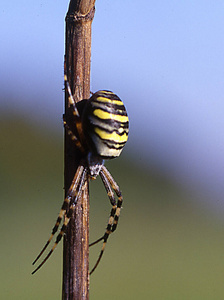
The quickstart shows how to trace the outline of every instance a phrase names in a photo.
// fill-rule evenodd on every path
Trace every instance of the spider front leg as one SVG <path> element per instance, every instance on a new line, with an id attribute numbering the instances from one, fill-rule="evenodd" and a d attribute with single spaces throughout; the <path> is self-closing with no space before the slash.
<path id="1" fill-rule="evenodd" d="M 108 223 L 106 229 L 105 234 L 100 238 L 88 246 L 92 246 L 96 244 L 102 240 L 104 241 L 103 244 L 100 254 L 93 268 L 90 273 L 90 275 L 92 274 L 98 265 L 101 259 L 104 252 L 107 241 L 110 234 L 116 230 L 120 214 L 120 210 L 122 205 L 123 200 L 119 187 L 105 166 L 102 166 L 100 173 L 101 178 L 105 187 L 109 198 L 112 205 L 112 207 Z M 112 189 L 114 190 L 118 198 L 117 204 Z"/>
<path id="2" fill-rule="evenodd" d="M 41 256 L 49 244 L 52 239 L 54 235 L 57 231 L 61 222 L 61 221 L 64 215 L 65 216 L 63 224 L 59 233 L 53 246 L 46 257 L 45 258 L 41 263 L 32 273 L 33 274 L 38 270 L 41 268 L 41 267 L 47 260 L 53 252 L 57 245 L 60 241 L 62 237 L 65 233 L 69 222 L 75 208 L 77 202 L 81 194 L 84 183 L 87 178 L 87 167 L 85 167 L 82 162 L 77 170 L 71 185 L 69 189 L 66 197 L 64 201 L 55 225 L 52 230 L 52 234 L 43 248 L 40 253 L 34 261 L 33 264 L 37 263 L 36 262 Z"/>

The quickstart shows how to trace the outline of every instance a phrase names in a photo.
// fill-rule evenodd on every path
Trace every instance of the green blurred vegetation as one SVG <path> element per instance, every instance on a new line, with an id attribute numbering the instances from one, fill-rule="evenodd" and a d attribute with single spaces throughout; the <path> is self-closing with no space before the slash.
<path id="1" fill-rule="evenodd" d="M 121 157 L 106 164 L 123 191 L 124 203 L 118 229 L 109 239 L 104 256 L 98 268 L 91 277 L 90 299 L 112 299 L 195 300 L 222 300 L 224 293 L 224 224 L 197 202 L 192 194 L 184 192 L 180 187 L 176 186 L 158 171 L 142 170 L 136 167 L 139 157 L 132 163 L 132 158 L 126 159 L 125 151 Z M 63 199 L 63 137 L 56 137 L 46 130 L 39 130 L 22 119 L 14 118 L 1 118 L 1 145 L 0 149 L 1 171 L 0 183 L 1 187 L 1 238 L 0 289 L 1 299 L 61 299 L 62 259 L 62 243 L 44 267 L 32 276 L 30 272 L 34 269 L 31 264 L 48 237 L 58 213 Z M 100 179 L 90 183 L 90 240 L 92 241 L 102 235 L 109 216 L 110 204 Z M 90 268 L 94 263 L 100 250 L 101 244 L 90 250 Z"/>

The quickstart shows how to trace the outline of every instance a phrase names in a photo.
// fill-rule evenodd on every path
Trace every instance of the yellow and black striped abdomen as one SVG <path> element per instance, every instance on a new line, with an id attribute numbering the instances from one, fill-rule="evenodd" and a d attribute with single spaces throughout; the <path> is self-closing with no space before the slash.
<path id="1" fill-rule="evenodd" d="M 93 94 L 87 102 L 82 116 L 84 133 L 91 151 L 100 156 L 106 158 L 111 158 L 119 156 L 128 138 L 129 126 L 129 121 L 125 107 L 123 103 L 119 97 L 111 91 L 102 90 Z"/>

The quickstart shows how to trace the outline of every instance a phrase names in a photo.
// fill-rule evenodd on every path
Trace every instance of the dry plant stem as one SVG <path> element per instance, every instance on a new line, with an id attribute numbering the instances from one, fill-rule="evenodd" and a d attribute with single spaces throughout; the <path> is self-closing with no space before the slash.
<path id="1" fill-rule="evenodd" d="M 85 182 L 81 197 L 78 202 L 73 216 L 70 221 L 67 232 L 64 238 L 63 263 L 63 291 L 62 299 L 67 300 L 83 300 L 89 299 L 89 209 L 89 199 L 88 182 Z M 91 46 L 91 26 L 95 11 L 94 6 L 95 0 L 86 0 L 73 1 L 71 0 L 66 18 L 66 43 L 65 47 L 66 63 L 66 67 L 69 83 L 74 96 L 78 101 L 89 98 L 90 88 L 90 68 Z M 76 151 L 73 143 L 65 131 L 65 169 L 64 173 L 65 189 L 65 195 L 69 188 L 80 160 L 80 154 Z M 66 92 L 65 103 L 65 114 L 69 116 L 68 98 Z"/>

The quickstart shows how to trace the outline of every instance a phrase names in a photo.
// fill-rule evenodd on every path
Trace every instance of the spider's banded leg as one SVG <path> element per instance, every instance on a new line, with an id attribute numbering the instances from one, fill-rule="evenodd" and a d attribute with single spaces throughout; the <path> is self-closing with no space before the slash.
<path id="1" fill-rule="evenodd" d="M 74 122 L 75 120 L 76 127 L 81 138 L 83 138 L 83 133 L 81 119 L 80 115 L 76 106 L 76 102 L 72 94 L 72 92 L 69 84 L 67 75 L 66 70 L 66 58 L 65 56 L 64 65 L 64 81 L 65 87 L 68 93 L 68 98 L 69 104 L 72 108 L 72 112 L 74 117 Z"/>
<path id="2" fill-rule="evenodd" d="M 65 116 L 63 116 L 63 122 L 65 129 L 66 127 L 67 132 L 70 137 L 72 141 L 74 141 L 75 144 L 78 149 L 83 153 L 85 152 L 85 151 L 81 143 L 74 133 L 72 131 L 67 123 L 65 119 Z"/>
<path id="3" fill-rule="evenodd" d="M 111 180 L 109 181 L 110 177 L 112 178 L 112 177 L 109 172 L 109 174 L 110 176 L 109 178 L 108 174 L 103 171 L 103 168 L 100 172 L 100 175 L 105 187 L 109 198 L 112 205 L 112 207 L 109 220 L 106 229 L 105 234 L 100 238 L 94 242 L 90 244 L 90 246 L 94 245 L 101 241 L 102 240 L 104 241 L 103 244 L 100 254 L 93 268 L 90 273 L 90 275 L 92 274 L 98 265 L 101 259 L 104 252 L 109 235 L 116 229 L 116 227 L 113 229 L 114 224 L 117 211 L 117 206 L 113 191 L 112 190 L 111 185 L 114 189 L 115 185 L 112 186 L 112 182 Z M 116 194 L 118 193 L 116 189 Z"/>
<path id="4" fill-rule="evenodd" d="M 69 222 L 75 208 L 77 201 L 78 200 L 81 193 L 82 187 L 86 178 L 87 170 L 87 168 L 82 165 L 80 165 L 75 175 L 72 183 L 67 194 L 66 199 L 70 199 L 67 205 L 66 204 L 67 207 L 70 202 L 72 202 L 70 206 L 66 215 L 65 214 L 65 213 L 67 209 L 63 210 L 63 205 L 61 211 L 65 218 L 59 234 L 58 235 L 54 244 L 52 248 L 49 252 L 48 254 L 42 262 L 32 273 L 33 274 L 38 270 L 39 270 L 44 263 L 45 263 L 52 253 L 66 231 Z M 33 263 L 34 264 L 40 257 L 50 242 L 53 236 L 57 230 L 61 221 L 62 217 L 59 213 L 59 216 L 55 225 L 52 231 L 52 234 L 50 238 L 37 258 Z M 53 235 L 53 233 L 54 228 L 56 230 Z"/>
<path id="5" fill-rule="evenodd" d="M 121 206 L 122 208 L 123 198 L 120 189 L 118 185 L 110 173 L 105 166 L 102 166 L 102 171 L 108 180 L 111 186 L 115 192 L 118 198 L 116 211 L 115 213 L 114 220 L 111 231 L 114 232 L 116 230 L 118 222 L 120 216 Z"/>
<path id="6" fill-rule="evenodd" d="M 101 177 L 103 181 L 105 187 L 107 191 L 108 196 L 113 206 L 111 210 L 110 216 L 106 229 L 105 234 L 100 238 L 94 242 L 89 245 L 90 246 L 92 246 L 96 244 L 102 240 L 104 240 L 102 248 L 98 258 L 95 264 L 90 273 L 90 275 L 92 274 L 97 267 L 101 259 L 104 252 L 107 241 L 110 234 L 111 233 L 112 225 L 114 221 L 114 217 L 116 210 L 116 203 L 113 192 L 107 179 L 104 174 L 100 172 Z"/>
<path id="7" fill-rule="evenodd" d="M 96 244 L 102 240 L 103 240 L 106 234 L 109 235 L 111 231 L 111 227 L 113 223 L 114 219 L 114 217 L 116 210 L 117 207 L 116 202 L 114 195 L 114 194 L 110 185 L 104 173 L 102 172 L 100 172 L 100 175 L 103 182 L 105 188 L 107 192 L 107 194 L 110 200 L 112 207 L 109 220 L 107 226 L 105 234 L 100 238 L 93 242 L 89 245 L 90 247 Z"/>
<path id="8" fill-rule="evenodd" d="M 53 226 L 52 232 L 50 237 L 41 251 L 37 257 L 33 262 L 33 266 L 36 262 L 41 256 L 51 241 L 54 235 L 57 231 L 63 217 L 65 213 L 68 209 L 71 198 L 71 194 L 72 194 L 74 190 L 76 190 L 82 173 L 84 168 L 81 164 L 78 168 L 71 185 L 69 189 L 66 197 L 61 208 L 60 212 L 54 227 Z"/>

